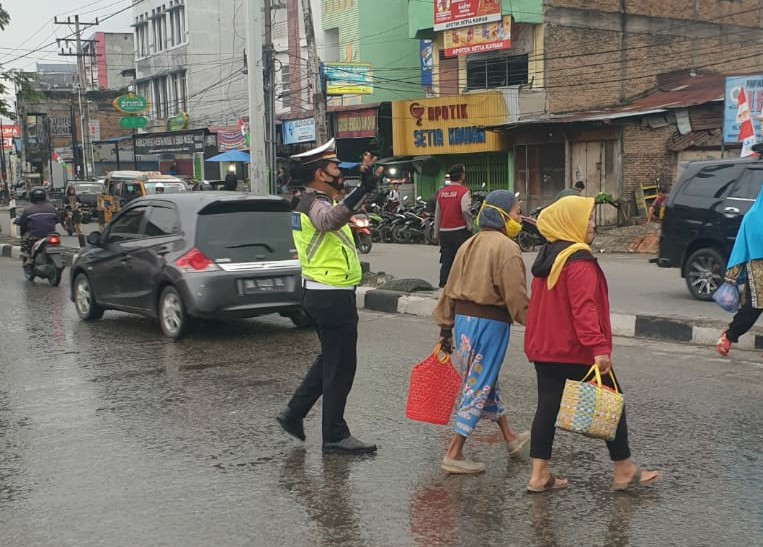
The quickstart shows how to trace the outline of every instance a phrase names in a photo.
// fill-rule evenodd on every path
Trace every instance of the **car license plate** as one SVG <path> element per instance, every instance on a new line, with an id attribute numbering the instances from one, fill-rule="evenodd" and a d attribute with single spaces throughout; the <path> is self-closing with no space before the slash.
<path id="1" fill-rule="evenodd" d="M 265 277 L 267 278 L 243 279 L 243 292 L 246 294 L 261 292 L 274 292 L 281 291 L 286 289 L 286 283 L 284 278 L 280 277 Z"/>

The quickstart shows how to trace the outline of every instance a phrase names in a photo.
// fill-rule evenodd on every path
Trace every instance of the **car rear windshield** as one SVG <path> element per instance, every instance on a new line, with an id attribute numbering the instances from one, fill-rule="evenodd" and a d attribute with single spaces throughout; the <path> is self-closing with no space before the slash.
<path id="1" fill-rule="evenodd" d="M 95 183 L 91 184 L 83 183 L 78 183 L 73 185 L 76 193 L 87 194 L 96 194 L 101 193 L 103 189 L 103 185 Z"/>
<path id="2" fill-rule="evenodd" d="M 293 258 L 294 247 L 290 227 L 290 206 L 285 202 L 252 201 L 214 202 L 199 212 L 195 246 L 206 256 L 214 261 L 236 263 L 269 260 L 287 260 Z"/>
<path id="3" fill-rule="evenodd" d="M 162 182 L 164 189 L 163 193 L 167 194 L 176 193 L 181 193 L 187 191 L 187 187 L 183 183 L 175 182 Z M 155 182 L 146 182 L 144 185 L 148 194 L 156 194 L 156 187 L 159 181 Z"/>

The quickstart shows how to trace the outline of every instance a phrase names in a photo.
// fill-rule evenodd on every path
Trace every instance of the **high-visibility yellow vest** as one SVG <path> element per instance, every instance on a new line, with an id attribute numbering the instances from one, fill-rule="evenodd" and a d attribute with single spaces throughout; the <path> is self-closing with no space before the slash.
<path id="1" fill-rule="evenodd" d="M 312 223 L 308 215 L 302 212 L 294 211 L 291 218 L 291 224 L 293 239 L 297 250 L 302 276 L 306 279 L 331 286 L 340 287 L 356 286 L 361 282 L 362 274 L 359 258 L 350 227 L 346 225 L 337 231 L 319 232 Z"/>

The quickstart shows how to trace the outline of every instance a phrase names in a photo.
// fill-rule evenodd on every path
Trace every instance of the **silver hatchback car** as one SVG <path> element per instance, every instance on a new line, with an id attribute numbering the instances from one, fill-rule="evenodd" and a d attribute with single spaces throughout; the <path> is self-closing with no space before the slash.
<path id="1" fill-rule="evenodd" d="M 157 318 L 164 334 L 173 339 L 181 338 L 195 319 L 223 320 L 229 318 L 242 318 L 274 313 L 290 318 L 297 327 L 307 327 L 311 324 L 301 307 L 302 292 L 300 270 L 290 231 L 290 205 L 281 198 L 226 192 L 190 192 L 148 196 L 133 201 L 115 216 L 102 233 L 94 232 L 87 236 L 88 245 L 75 256 L 71 269 L 71 298 L 81 319 L 92 320 L 101 318 L 105 310 L 119 310 Z"/>

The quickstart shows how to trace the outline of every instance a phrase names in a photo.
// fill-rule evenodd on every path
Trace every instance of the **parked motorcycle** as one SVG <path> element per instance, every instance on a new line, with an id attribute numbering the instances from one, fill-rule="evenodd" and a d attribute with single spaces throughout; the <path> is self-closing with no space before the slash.
<path id="1" fill-rule="evenodd" d="M 368 214 L 369 224 L 371 235 L 372 242 L 381 242 L 382 240 L 380 229 L 383 222 L 383 217 L 377 213 L 373 212 Z"/>
<path id="2" fill-rule="evenodd" d="M 372 248 L 372 239 L 369 220 L 367 215 L 363 214 L 356 214 L 351 217 L 349 224 L 353 234 L 355 244 L 359 252 L 363 254 L 368 254 Z"/>
<path id="3" fill-rule="evenodd" d="M 37 277 L 43 278 L 47 279 L 50 285 L 54 287 L 58 286 L 62 279 L 62 274 L 64 269 L 60 235 L 54 232 L 45 237 L 41 238 L 34 242 L 31 248 L 30 253 L 31 258 L 29 262 L 26 260 L 27 254 L 20 255 L 23 261 L 22 268 L 26 279 L 32 281 Z"/>
<path id="4" fill-rule="evenodd" d="M 537 217 L 543 207 L 538 207 L 529 215 L 521 215 L 522 230 L 515 238 L 515 240 L 523 252 L 529 252 L 534 250 L 536 246 L 544 245 L 548 242 L 540 233 L 537 227 Z"/>

